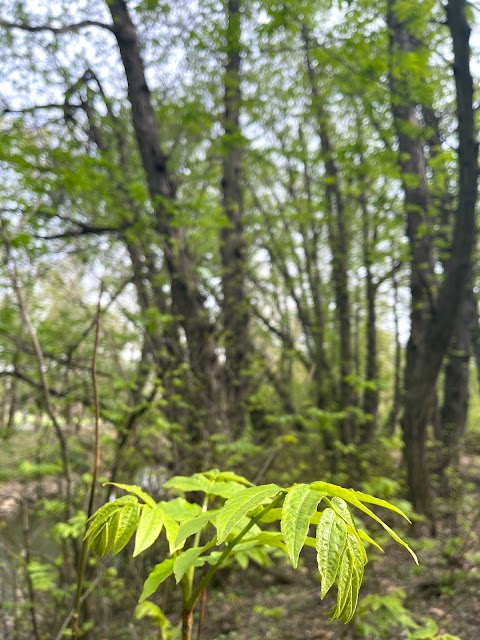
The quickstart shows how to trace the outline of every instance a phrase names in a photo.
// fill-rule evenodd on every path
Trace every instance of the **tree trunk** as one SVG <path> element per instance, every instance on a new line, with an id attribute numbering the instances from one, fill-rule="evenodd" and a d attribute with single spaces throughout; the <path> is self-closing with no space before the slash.
<path id="1" fill-rule="evenodd" d="M 472 313 L 471 304 L 471 297 L 465 290 L 450 346 L 445 368 L 444 391 L 444 399 L 441 413 L 440 432 L 440 448 L 438 464 L 438 470 L 442 477 L 442 486 L 448 490 L 448 478 L 446 473 L 449 467 L 457 468 L 459 461 L 461 440 L 465 431 L 467 415 L 469 394 L 470 322 Z"/>
<path id="2" fill-rule="evenodd" d="M 340 410 L 344 411 L 345 415 L 340 424 L 342 442 L 347 444 L 354 441 L 354 426 L 351 410 L 353 402 L 353 389 L 351 381 L 353 370 L 353 361 L 350 294 L 348 284 L 349 239 L 347 217 L 340 185 L 340 179 L 328 128 L 328 116 L 318 94 L 315 72 L 310 56 L 310 38 L 307 28 L 303 25 L 302 34 L 305 50 L 308 77 L 310 84 L 312 103 L 316 118 L 317 130 L 321 145 L 321 155 L 325 169 L 325 193 L 328 224 L 329 240 L 332 256 L 332 269 L 336 308 L 339 330 L 340 352 L 340 375 L 339 396 Z"/>
<path id="3" fill-rule="evenodd" d="M 442 362 L 452 335 L 464 290 L 470 277 L 472 251 L 475 233 L 475 209 L 477 190 L 477 145 L 475 141 L 473 102 L 473 86 L 469 62 L 470 54 L 469 39 L 470 31 L 465 14 L 466 0 L 448 0 L 447 19 L 453 43 L 459 143 L 458 151 L 459 165 L 458 199 L 451 255 L 436 300 L 428 305 L 429 313 L 425 314 L 424 305 L 432 299 L 426 265 L 431 265 L 431 254 L 427 234 L 419 227 L 427 213 L 429 203 L 425 174 L 425 159 L 421 142 L 418 136 L 407 135 L 406 131 L 418 129 L 419 123 L 413 105 L 405 105 L 393 99 L 393 109 L 398 131 L 399 146 L 403 162 L 403 174 L 416 176 L 418 185 L 412 189 L 410 180 L 404 186 L 412 264 L 411 289 L 412 293 L 411 334 L 407 349 L 405 408 L 402 424 L 404 436 L 409 492 L 414 508 L 419 512 L 432 517 L 431 489 L 425 454 L 426 427 Z M 392 48 L 407 52 L 412 50 L 414 39 L 408 32 L 408 25 L 399 23 L 395 15 L 395 1 L 390 4 L 389 17 Z M 392 75 L 391 80 L 395 96 L 396 82 Z M 401 127 L 402 123 L 409 122 L 410 128 Z"/>
<path id="4" fill-rule="evenodd" d="M 393 403 L 386 424 L 386 433 L 388 437 L 393 437 L 396 430 L 401 408 L 401 359 L 402 348 L 401 350 L 398 308 L 398 282 L 394 269 L 392 275 L 392 283 L 394 299 L 393 304 L 394 326 L 395 343 L 394 368 Z"/>
<path id="5" fill-rule="evenodd" d="M 373 253 L 377 242 L 377 229 L 376 222 L 369 209 L 367 197 L 368 187 L 364 170 L 365 164 L 363 147 L 361 119 L 358 118 L 360 157 L 359 181 L 361 190 L 359 202 L 363 223 L 363 255 L 366 274 L 366 296 L 367 310 L 366 326 L 367 358 L 365 374 L 366 385 L 363 396 L 363 411 L 366 417 L 366 421 L 363 426 L 361 434 L 361 444 L 369 444 L 373 442 L 378 426 L 378 413 L 379 401 L 378 378 L 376 311 L 377 285 L 374 279 L 373 269 L 374 263 Z"/>
<path id="6" fill-rule="evenodd" d="M 249 339 L 249 309 L 245 296 L 245 280 L 247 267 L 246 252 L 246 244 L 243 232 L 242 146 L 240 123 L 240 114 L 242 98 L 241 89 L 241 0 L 228 0 L 227 12 L 226 47 L 227 59 L 224 78 L 224 149 L 222 185 L 224 210 L 228 223 L 221 231 L 221 241 L 224 337 L 226 358 L 225 367 L 225 376 L 227 381 L 226 414 L 228 432 L 236 438 L 241 435 L 245 426 L 250 344 Z"/>
<path id="7" fill-rule="evenodd" d="M 159 126 L 148 86 L 137 33 L 125 0 L 111 0 L 107 5 L 113 20 L 113 32 L 117 41 L 128 85 L 128 96 L 132 111 L 132 121 L 155 215 L 156 226 L 171 282 L 172 309 L 182 325 L 187 339 L 190 368 L 195 379 L 195 388 L 199 411 L 198 422 L 204 441 L 216 430 L 219 417 L 218 411 L 220 392 L 218 364 L 213 331 L 203 295 L 200 290 L 195 265 L 186 243 L 185 230 L 174 224 L 172 212 L 176 194 L 176 185 L 169 172 L 167 155 L 162 150 Z"/>

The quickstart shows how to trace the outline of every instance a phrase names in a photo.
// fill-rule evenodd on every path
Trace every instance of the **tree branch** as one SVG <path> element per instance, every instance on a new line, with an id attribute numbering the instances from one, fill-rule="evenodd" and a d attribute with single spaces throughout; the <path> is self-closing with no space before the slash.
<path id="1" fill-rule="evenodd" d="M 25 23 L 20 23 L 10 22 L 0 18 L 0 27 L 7 29 L 16 29 L 26 31 L 31 33 L 48 32 L 58 35 L 69 32 L 76 32 L 83 28 L 93 26 L 108 30 L 108 31 L 113 32 L 113 28 L 111 25 L 95 20 L 85 20 L 72 24 L 59 27 L 54 27 L 50 25 L 32 25 Z"/>

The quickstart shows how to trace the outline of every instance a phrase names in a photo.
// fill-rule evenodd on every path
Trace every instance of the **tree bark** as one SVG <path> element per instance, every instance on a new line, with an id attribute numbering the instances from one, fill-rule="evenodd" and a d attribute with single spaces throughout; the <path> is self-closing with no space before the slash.
<path id="1" fill-rule="evenodd" d="M 461 440 L 464 434 L 467 416 L 469 393 L 469 384 L 470 336 L 469 328 L 471 315 L 471 299 L 465 290 L 462 300 L 450 346 L 445 369 L 443 407 L 442 405 L 440 428 L 440 447 L 438 465 L 438 470 L 442 477 L 442 488 L 447 491 L 441 491 L 448 496 L 448 480 L 446 472 L 449 467 L 458 468 Z"/>
<path id="2" fill-rule="evenodd" d="M 392 283 L 394 300 L 393 301 L 394 327 L 395 343 L 394 368 L 393 403 L 387 420 L 386 429 L 386 433 L 388 437 L 393 437 L 396 430 L 401 409 L 402 398 L 401 387 L 401 357 L 402 351 L 400 339 L 400 334 L 398 308 L 398 282 L 394 269 L 392 272 Z"/>
<path id="3" fill-rule="evenodd" d="M 420 137 L 409 135 L 403 123 L 408 122 L 418 132 L 419 124 L 414 105 L 393 100 L 393 105 L 404 175 L 415 175 L 418 183 L 413 189 L 410 181 L 405 181 L 404 186 L 412 264 L 411 287 L 412 296 L 411 335 L 407 349 L 407 361 L 405 375 L 405 409 L 402 422 L 410 499 L 418 512 L 433 518 L 430 481 L 425 455 L 426 427 L 442 362 L 452 335 L 461 303 L 462 294 L 469 280 L 471 271 L 471 257 L 475 233 L 475 210 L 477 186 L 477 145 L 475 141 L 473 102 L 473 84 L 469 65 L 470 52 L 469 41 L 470 29 L 465 16 L 466 0 L 449 0 L 447 7 L 447 19 L 453 45 L 459 145 L 458 150 L 458 197 L 451 253 L 438 294 L 433 301 L 426 265 L 431 265 L 431 249 L 428 236 L 420 226 L 427 215 L 429 202 L 425 173 L 425 158 Z M 415 46 L 415 40 L 408 30 L 408 24 L 398 22 L 395 13 L 395 2 L 390 2 L 388 19 L 393 49 L 408 52 Z M 394 96 L 397 88 L 392 74 L 391 79 Z M 424 309 L 428 302 L 428 314 Z"/>
<path id="4" fill-rule="evenodd" d="M 353 361 L 350 294 L 348 284 L 348 264 L 350 243 L 347 219 L 338 170 L 328 127 L 328 117 L 318 92 L 315 71 L 310 59 L 310 38 L 307 27 L 303 25 L 302 32 L 308 76 L 312 99 L 312 105 L 316 118 L 317 130 L 321 145 L 321 156 L 325 169 L 325 194 L 327 213 L 329 240 L 332 256 L 332 269 L 336 308 L 339 330 L 340 352 L 340 362 L 339 407 L 346 415 L 340 422 L 341 438 L 346 445 L 354 440 L 354 426 L 351 410 L 353 402 L 353 390 L 351 378 L 353 371 Z"/>
<path id="5" fill-rule="evenodd" d="M 221 242 L 224 336 L 226 361 L 225 366 L 225 375 L 227 383 L 226 407 L 227 429 L 232 436 L 237 437 L 241 435 L 245 427 L 250 345 L 249 332 L 249 309 L 245 296 L 245 282 L 247 267 L 246 243 L 243 230 L 242 143 L 240 124 L 240 116 L 242 99 L 241 86 L 241 0 L 228 0 L 227 7 L 226 51 L 227 57 L 224 76 L 224 149 L 222 186 L 224 210 L 228 223 L 221 231 Z"/>

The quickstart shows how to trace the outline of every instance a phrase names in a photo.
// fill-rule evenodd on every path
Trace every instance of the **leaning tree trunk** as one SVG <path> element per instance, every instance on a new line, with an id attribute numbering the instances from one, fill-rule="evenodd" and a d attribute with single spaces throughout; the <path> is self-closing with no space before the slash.
<path id="1" fill-rule="evenodd" d="M 186 242 L 185 230 L 174 223 L 172 212 L 177 188 L 168 168 L 168 159 L 161 145 L 160 130 L 146 78 L 138 35 L 125 0 L 110 0 L 107 4 L 113 20 L 113 32 L 116 38 L 125 72 L 128 88 L 128 98 L 131 106 L 133 126 L 146 178 L 150 196 L 155 212 L 156 230 L 159 237 L 171 283 L 172 308 L 183 327 L 187 341 L 190 368 L 195 379 L 196 397 L 199 409 L 198 427 L 204 440 L 216 429 L 219 417 L 218 412 L 220 391 L 215 341 L 204 297 L 200 290 L 195 264 Z"/>

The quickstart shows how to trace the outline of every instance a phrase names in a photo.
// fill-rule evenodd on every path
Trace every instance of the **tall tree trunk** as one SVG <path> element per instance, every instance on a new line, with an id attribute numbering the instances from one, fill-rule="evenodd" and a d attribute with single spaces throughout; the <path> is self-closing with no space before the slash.
<path id="1" fill-rule="evenodd" d="M 199 408 L 199 426 L 205 440 L 216 430 L 219 418 L 218 411 L 220 392 L 216 346 L 204 296 L 200 290 L 195 265 L 186 242 L 185 230 L 174 223 L 172 211 L 176 193 L 176 186 L 168 167 L 168 159 L 162 148 L 158 122 L 147 81 L 137 32 L 130 15 L 126 2 L 122 0 L 112 0 L 106 3 L 113 19 L 113 32 L 116 38 L 127 80 L 129 101 L 132 109 L 132 121 L 152 203 L 155 211 L 156 229 L 159 235 L 167 269 L 170 275 L 173 312 L 182 324 L 188 344 L 189 363 L 195 380 L 196 396 Z"/>
<path id="2" fill-rule="evenodd" d="M 346 415 L 341 422 L 341 438 L 344 443 L 352 443 L 354 438 L 354 425 L 351 409 L 353 402 L 353 389 L 351 381 L 353 370 L 353 361 L 350 294 L 348 284 L 348 264 L 350 244 L 346 211 L 340 185 L 340 179 L 328 126 L 328 116 L 319 95 L 316 76 L 310 55 L 310 38 L 307 26 L 302 26 L 302 32 L 308 76 L 312 99 L 312 105 L 316 118 L 317 130 L 321 145 L 321 155 L 325 170 L 325 193 L 328 224 L 329 240 L 332 256 L 332 270 L 339 330 L 340 352 L 340 375 L 339 396 L 340 408 Z"/>
<path id="3" fill-rule="evenodd" d="M 402 351 L 400 339 L 400 333 L 398 309 L 398 280 L 394 269 L 392 269 L 392 283 L 394 299 L 393 302 L 394 327 L 395 343 L 394 366 L 394 374 L 393 397 L 392 406 L 386 424 L 386 433 L 388 437 L 392 437 L 395 433 L 401 409 L 401 355 Z"/>
<path id="4" fill-rule="evenodd" d="M 361 118 L 357 118 L 359 136 L 359 144 L 360 152 L 359 156 L 360 166 L 359 172 L 360 196 L 359 201 L 363 224 L 362 232 L 363 236 L 363 256 L 366 275 L 366 301 L 367 305 L 366 324 L 366 347 L 367 357 L 365 375 L 366 385 L 363 396 L 363 412 L 367 416 L 361 432 L 361 442 L 365 445 L 373 442 L 378 426 L 378 408 L 379 404 L 378 375 L 376 312 L 377 284 L 374 279 L 373 269 L 374 263 L 373 253 L 377 242 L 377 227 L 369 209 L 367 196 L 368 186 L 365 171 L 365 160 L 363 150 L 363 138 Z"/>
<path id="5" fill-rule="evenodd" d="M 221 243 L 224 335 L 226 356 L 225 375 L 227 381 L 226 412 L 228 430 L 235 437 L 241 436 L 245 426 L 250 344 L 249 339 L 249 308 L 245 298 L 246 258 L 246 244 L 243 231 L 242 145 L 240 125 L 240 115 L 242 98 L 241 87 L 241 0 L 228 0 L 227 9 L 226 50 L 227 58 L 224 77 L 224 149 L 222 185 L 224 210 L 228 223 L 221 231 Z"/>
<path id="6" fill-rule="evenodd" d="M 332 399 L 331 371 L 327 359 L 325 347 L 325 330 L 326 320 L 322 297 L 324 287 L 319 265 L 319 259 L 318 250 L 321 242 L 319 224 L 313 203 L 312 190 L 312 181 L 308 161 L 308 150 L 303 131 L 300 125 L 299 130 L 299 142 L 302 150 L 303 182 L 308 210 L 308 224 L 303 221 L 300 214 L 300 230 L 302 236 L 306 270 L 312 300 L 311 329 L 313 352 L 313 377 L 315 381 L 316 395 L 316 406 L 321 409 L 327 410 Z M 293 199 L 297 201 L 296 194 L 292 193 Z"/>
<path id="7" fill-rule="evenodd" d="M 428 315 L 415 303 L 424 304 L 424 296 L 430 292 L 422 265 L 430 265 L 430 254 L 425 244 L 426 234 L 421 232 L 418 226 L 428 209 L 428 193 L 426 189 L 424 154 L 419 138 L 408 136 L 405 131 L 418 128 L 413 107 L 394 103 L 394 113 L 397 123 L 400 152 L 404 160 L 403 173 L 416 175 L 419 184 L 413 190 L 409 184 L 404 185 L 408 219 L 408 231 L 412 256 L 412 331 L 407 350 L 405 409 L 402 421 L 410 498 L 416 511 L 433 517 L 430 482 L 425 455 L 426 427 L 440 369 L 454 329 L 463 294 L 471 274 L 471 257 L 475 233 L 475 209 L 477 193 L 477 144 L 475 140 L 473 101 L 473 85 L 470 68 L 469 26 L 465 15 L 466 0 L 449 0 L 447 6 L 447 21 L 452 39 L 454 55 L 454 71 L 459 142 L 458 151 L 458 197 L 451 253 L 440 288 Z M 390 4 L 389 21 L 393 47 L 409 52 L 413 46 L 413 37 L 408 32 L 408 24 L 397 21 L 394 2 Z M 409 130 L 401 126 L 402 121 L 410 124 Z"/>
<path id="8" fill-rule="evenodd" d="M 398 140 L 407 224 L 407 233 L 410 249 L 411 332 L 407 348 L 405 374 L 405 411 L 402 423 L 404 438 L 404 452 L 407 468 L 410 498 L 416 509 L 428 514 L 431 507 L 430 482 L 426 459 L 425 445 L 427 421 L 433 399 L 433 388 L 426 399 L 419 394 L 417 375 L 420 362 L 423 356 L 428 318 L 432 311 L 433 297 L 433 275 L 432 242 L 428 217 L 430 200 L 427 183 L 427 166 L 423 142 L 421 137 L 422 127 L 418 114 L 417 105 L 412 101 L 407 84 L 406 72 L 398 63 L 398 57 L 416 51 L 419 43 L 410 31 L 408 22 L 397 20 L 397 0 L 390 0 L 387 21 L 389 26 L 391 63 L 390 80 L 392 96 L 392 108 Z"/>
<path id="9" fill-rule="evenodd" d="M 441 414 L 440 431 L 440 445 L 438 470 L 442 476 L 443 493 L 448 494 L 448 478 L 446 472 L 449 467 L 457 468 L 459 461 L 461 440 L 465 431 L 467 415 L 469 391 L 469 384 L 470 334 L 471 300 L 465 290 L 461 303 L 448 353 L 445 369 L 444 386 L 444 396 Z"/>
<path id="10" fill-rule="evenodd" d="M 379 403 L 378 378 L 377 345 L 376 314 L 376 302 L 377 286 L 373 279 L 371 254 L 372 250 L 370 239 L 370 232 L 368 228 L 368 211 L 364 210 L 365 232 L 365 253 L 364 262 L 366 270 L 367 334 L 366 387 L 364 391 L 363 402 L 363 411 L 368 417 L 362 433 L 362 439 L 364 443 L 369 443 L 373 442 L 378 426 L 378 411 Z"/>
<path id="11" fill-rule="evenodd" d="M 471 310 L 471 314 L 469 327 L 470 333 L 470 338 L 472 353 L 475 363 L 478 384 L 480 381 L 480 316 L 479 318 L 477 299 L 474 290 L 469 290 L 467 294 L 470 299 L 469 305 Z"/>

